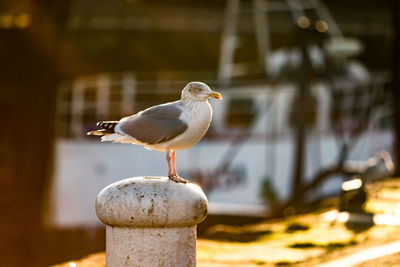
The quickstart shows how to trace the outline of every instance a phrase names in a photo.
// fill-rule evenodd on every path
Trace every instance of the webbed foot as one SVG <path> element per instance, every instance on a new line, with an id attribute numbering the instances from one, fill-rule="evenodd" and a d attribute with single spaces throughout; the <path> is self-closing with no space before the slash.
<path id="1" fill-rule="evenodd" d="M 181 183 L 187 183 L 188 181 L 181 177 L 176 174 L 171 174 L 167 176 L 170 178 L 169 179 L 173 180 L 174 182 Z"/>

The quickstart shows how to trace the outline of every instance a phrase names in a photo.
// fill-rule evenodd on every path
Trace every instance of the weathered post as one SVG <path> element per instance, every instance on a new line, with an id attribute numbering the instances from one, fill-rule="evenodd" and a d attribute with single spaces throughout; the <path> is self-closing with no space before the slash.
<path id="1" fill-rule="evenodd" d="M 99 193 L 96 200 L 96 210 L 98 218 L 106 225 L 106 261 L 107 267 L 139 266 L 172 266 L 176 267 L 183 266 L 196 266 L 196 225 L 206 218 L 208 205 L 206 197 L 202 190 L 196 185 L 189 183 L 177 183 L 165 177 L 135 177 L 119 181 L 108 186 Z"/>

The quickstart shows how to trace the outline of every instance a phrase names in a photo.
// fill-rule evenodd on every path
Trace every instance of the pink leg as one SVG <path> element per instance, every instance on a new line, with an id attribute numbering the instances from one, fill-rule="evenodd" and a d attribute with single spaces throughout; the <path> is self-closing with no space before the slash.
<path id="1" fill-rule="evenodd" d="M 172 150 L 172 156 L 171 154 L 172 160 L 173 173 L 171 173 L 175 176 L 179 176 L 177 174 L 176 167 L 175 158 L 176 160 L 176 156 L 175 152 L 176 154 L 175 150 Z"/>
<path id="2" fill-rule="evenodd" d="M 168 176 L 171 176 L 172 173 L 171 172 L 170 160 L 169 149 L 166 153 L 166 159 L 168 167 Z"/>
<path id="3" fill-rule="evenodd" d="M 169 174 L 169 178 L 174 181 L 179 183 L 179 182 L 183 183 L 187 183 L 188 182 L 184 179 L 178 176 L 176 169 L 176 165 L 175 161 L 176 157 L 175 150 L 172 150 L 171 156 L 172 162 L 173 171 L 172 174 Z"/>

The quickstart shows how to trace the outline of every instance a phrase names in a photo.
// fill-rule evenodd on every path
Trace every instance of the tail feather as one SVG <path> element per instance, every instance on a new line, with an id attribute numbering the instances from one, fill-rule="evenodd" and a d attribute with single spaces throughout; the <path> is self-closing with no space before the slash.
<path id="1" fill-rule="evenodd" d="M 123 136 L 119 134 L 115 133 L 111 134 L 105 135 L 103 135 L 101 139 L 102 142 L 119 142 L 125 139 L 126 137 Z"/>
<path id="2" fill-rule="evenodd" d="M 101 130 L 97 130 L 88 132 L 87 135 L 103 136 L 111 134 L 110 132 L 109 134 L 106 130 L 102 129 Z"/>

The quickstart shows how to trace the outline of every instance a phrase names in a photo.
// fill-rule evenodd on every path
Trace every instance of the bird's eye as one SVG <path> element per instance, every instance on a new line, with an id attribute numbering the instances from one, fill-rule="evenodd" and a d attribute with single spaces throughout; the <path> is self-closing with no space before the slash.
<path id="1" fill-rule="evenodd" d="M 198 88 L 191 88 L 188 90 L 192 93 L 198 93 L 202 91 L 202 89 L 197 87 Z"/>

